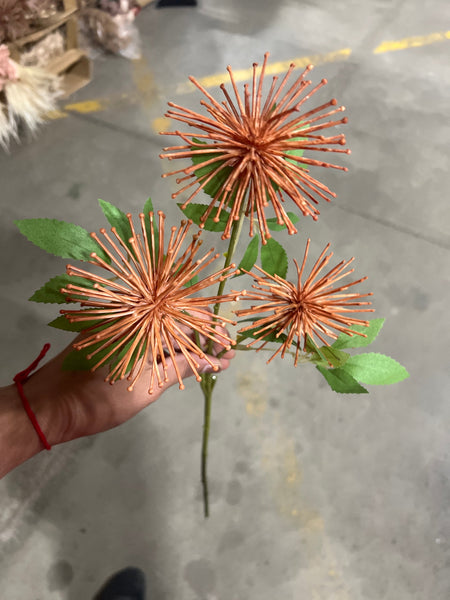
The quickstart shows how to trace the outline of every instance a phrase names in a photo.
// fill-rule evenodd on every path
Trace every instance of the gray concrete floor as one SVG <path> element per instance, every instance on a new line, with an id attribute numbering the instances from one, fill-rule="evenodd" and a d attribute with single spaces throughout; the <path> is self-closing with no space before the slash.
<path id="1" fill-rule="evenodd" d="M 198 477 L 202 403 L 194 381 L 183 394 L 175 389 L 128 424 L 108 433 L 55 448 L 51 453 L 39 455 L 5 478 L 0 485 L 0 596 L 6 600 L 88 600 L 110 573 L 131 563 L 144 569 L 150 585 L 149 600 L 289 600 L 444 600 L 450 598 L 450 501 L 448 314 L 450 223 L 448 191 L 450 69 L 448 40 L 377 54 L 372 51 L 383 42 L 448 30 L 450 4 L 442 0 L 375 1 L 201 0 L 197 9 L 144 9 L 138 20 L 143 42 L 143 60 L 132 62 L 108 56 L 96 61 L 94 82 L 69 101 L 101 100 L 104 111 L 70 115 L 43 128 L 38 137 L 0 156 L 3 338 L 0 350 L 1 381 L 5 384 L 37 354 L 45 340 L 52 341 L 54 353 L 68 343 L 68 336 L 45 326 L 55 314 L 55 307 L 28 303 L 27 299 L 41 283 L 63 270 L 64 262 L 44 254 L 21 237 L 12 221 L 37 215 L 69 220 L 95 230 L 104 224 L 95 200 L 100 197 L 130 210 L 139 210 L 149 194 L 175 223 L 180 217 L 170 197 L 174 184 L 159 177 L 167 167 L 157 158 L 164 141 L 157 133 L 168 99 L 197 108 L 200 95 L 182 92 L 189 73 L 200 77 L 224 71 L 227 64 L 246 69 L 268 49 L 274 62 L 351 48 L 349 58 L 318 65 L 313 77 L 330 79 L 323 98 L 335 96 L 348 108 L 347 138 L 352 151 L 348 174 L 326 172 L 319 175 L 339 194 L 338 200 L 323 208 L 320 221 L 302 220 L 300 236 L 312 236 L 315 251 L 330 241 L 341 259 L 356 255 L 358 272 L 369 275 L 378 315 L 388 318 L 374 349 L 398 358 L 411 372 L 410 380 L 387 388 L 372 388 L 369 396 L 341 396 L 330 391 L 312 367 L 293 368 L 288 360 L 266 367 L 262 356 L 245 353 L 218 383 L 213 413 L 210 467 L 213 516 L 203 521 Z M 285 236 L 292 255 L 299 241 Z"/>

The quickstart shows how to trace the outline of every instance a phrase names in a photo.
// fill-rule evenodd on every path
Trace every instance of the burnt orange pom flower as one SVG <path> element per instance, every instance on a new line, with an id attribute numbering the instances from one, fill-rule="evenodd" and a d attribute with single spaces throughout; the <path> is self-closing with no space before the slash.
<path id="1" fill-rule="evenodd" d="M 93 370 L 105 364 L 112 363 L 106 380 L 112 383 L 128 375 L 130 392 L 142 373 L 146 362 L 152 365 L 148 392 L 153 393 L 155 380 L 160 388 L 167 379 L 168 358 L 172 359 L 181 390 L 184 386 L 175 359 L 175 352 L 182 353 L 199 382 L 198 365 L 193 355 L 206 360 L 214 369 L 215 365 L 194 340 L 195 332 L 228 350 L 235 343 L 223 329 L 214 326 L 208 307 L 212 304 L 237 300 L 237 293 L 219 296 L 194 297 L 200 292 L 234 274 L 235 265 L 224 268 L 187 287 L 184 286 L 220 257 L 211 249 L 202 258 L 194 259 L 201 244 L 200 233 L 195 234 L 184 253 L 182 248 L 192 222 L 182 221 L 180 228 L 172 227 L 166 250 L 164 242 L 164 214 L 159 212 L 159 239 L 154 220 L 153 213 L 149 213 L 148 223 L 144 214 L 140 213 L 141 233 L 136 233 L 131 215 L 127 216 L 133 236 L 124 241 L 113 226 L 111 235 L 104 229 L 100 230 L 101 236 L 91 235 L 110 259 L 109 264 L 95 253 L 91 253 L 91 262 L 105 270 L 107 275 L 101 276 L 71 265 L 67 265 L 67 275 L 81 277 L 79 284 L 71 283 L 61 290 L 71 301 L 80 302 L 81 310 L 61 310 L 69 321 L 86 323 L 85 337 L 73 345 L 78 350 L 85 348 L 89 350 L 88 360 L 99 358 L 94 364 Z M 222 317 L 218 323 L 223 327 L 231 321 Z"/>
<path id="2" fill-rule="evenodd" d="M 347 122 L 346 118 L 335 120 L 332 116 L 344 110 L 335 99 L 305 111 L 304 104 L 328 81 L 324 79 L 310 90 L 312 81 L 305 79 L 312 68 L 311 64 L 294 80 L 290 81 L 295 65 L 291 64 L 286 74 L 277 86 L 278 77 L 274 76 L 267 97 L 263 99 L 263 84 L 269 56 L 267 52 L 258 78 L 257 62 L 253 66 L 253 80 L 251 86 L 245 83 L 243 100 L 239 95 L 231 67 L 227 69 L 229 74 L 235 101 L 222 83 L 220 87 L 225 97 L 221 104 L 193 77 L 189 79 L 208 99 L 201 102 L 210 115 L 205 116 L 171 102 L 166 116 L 197 129 L 197 134 L 178 131 L 161 133 L 180 137 L 185 144 L 165 148 L 161 158 L 191 158 L 197 164 L 162 175 L 185 175 L 177 179 L 177 183 L 190 181 L 174 194 L 173 198 L 197 186 L 182 205 L 184 209 L 200 191 L 212 183 L 213 177 L 222 182 L 202 218 L 203 224 L 217 206 L 213 219 L 217 222 L 223 209 L 229 209 L 230 215 L 222 238 L 230 238 L 233 221 L 239 220 L 242 208 L 250 219 L 250 236 L 254 231 L 254 219 L 257 218 L 263 241 L 271 237 L 266 220 L 265 210 L 270 204 L 279 224 L 285 224 L 290 235 L 297 232 L 283 206 L 286 198 L 290 198 L 303 214 L 317 219 L 319 212 L 317 206 L 319 199 L 329 200 L 337 195 L 311 176 L 309 170 L 311 166 L 330 167 L 346 171 L 345 167 L 304 156 L 305 151 L 350 153 L 349 149 L 343 149 L 346 140 L 342 134 L 325 136 L 322 131 Z M 205 161 L 198 164 L 203 156 Z"/>
<path id="3" fill-rule="evenodd" d="M 243 310 L 236 311 L 237 316 L 256 317 L 252 324 L 241 329 L 239 334 L 257 328 L 257 338 L 247 346 L 263 341 L 260 350 L 270 341 L 264 338 L 283 336 L 284 341 L 268 362 L 281 353 L 282 359 L 292 345 L 296 345 L 295 356 L 295 366 L 297 366 L 300 349 L 306 350 L 307 336 L 314 340 L 315 335 L 325 346 L 330 344 L 323 336 L 337 339 L 335 331 L 350 334 L 366 335 L 350 330 L 351 326 L 357 324 L 367 326 L 370 322 L 350 317 L 349 313 L 360 312 L 373 312 L 373 309 L 359 307 L 366 305 L 371 305 L 370 301 L 358 301 L 362 298 L 373 295 L 369 293 L 346 293 L 347 289 L 367 279 L 367 277 L 336 287 L 331 287 L 338 281 L 352 273 L 354 269 L 346 270 L 354 258 L 341 262 L 319 278 L 318 276 L 328 264 L 334 253 L 326 254 L 331 244 L 326 246 L 314 265 L 308 277 L 302 283 L 302 278 L 308 254 L 310 239 L 306 245 L 303 261 L 300 268 L 294 258 L 298 277 L 294 284 L 276 275 L 272 276 L 258 267 L 262 275 L 250 273 L 256 281 L 252 287 L 258 292 L 246 292 L 246 299 L 262 301 L 262 304 Z M 258 313 L 271 313 L 257 319 Z"/>

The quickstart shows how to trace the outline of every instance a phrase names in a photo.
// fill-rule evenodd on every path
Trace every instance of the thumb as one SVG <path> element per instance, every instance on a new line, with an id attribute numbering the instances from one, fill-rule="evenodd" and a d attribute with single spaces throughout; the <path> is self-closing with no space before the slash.
<path id="1" fill-rule="evenodd" d="M 206 357 L 202 359 L 198 359 L 199 367 L 197 369 L 200 375 L 207 373 L 216 373 L 223 370 L 227 369 L 230 361 L 228 359 L 220 358 L 210 355 L 206 355 Z"/>
<path id="2" fill-rule="evenodd" d="M 168 379 L 164 384 L 163 389 L 167 388 L 175 384 L 179 384 L 182 380 L 195 375 L 193 370 L 186 358 L 181 352 L 177 352 L 174 361 L 171 358 L 167 359 L 167 375 Z M 223 358 L 218 358 L 207 354 L 204 358 L 200 358 L 190 352 L 190 357 L 195 365 L 199 376 L 206 373 L 215 373 L 228 368 L 230 360 Z M 182 383 L 179 389 L 185 389 Z M 162 365 L 158 366 L 162 371 Z"/>

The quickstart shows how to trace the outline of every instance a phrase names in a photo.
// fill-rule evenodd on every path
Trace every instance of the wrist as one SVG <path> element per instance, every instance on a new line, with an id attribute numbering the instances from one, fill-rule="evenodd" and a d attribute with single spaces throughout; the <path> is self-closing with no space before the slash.
<path id="1" fill-rule="evenodd" d="M 0 389 L 0 478 L 14 468 L 41 451 L 43 446 L 29 418 L 24 409 L 16 387 L 14 384 Z"/>
<path id="2" fill-rule="evenodd" d="M 68 374 L 61 369 L 61 354 L 51 360 L 30 376 L 23 384 L 23 390 L 25 397 L 48 444 L 52 446 L 68 441 L 78 437 L 74 432 L 77 400 L 67 393 L 66 381 Z M 39 433 L 34 431 L 43 448 L 44 444 L 39 438 Z M 22 405 L 22 410 L 26 413 L 25 409 Z"/>

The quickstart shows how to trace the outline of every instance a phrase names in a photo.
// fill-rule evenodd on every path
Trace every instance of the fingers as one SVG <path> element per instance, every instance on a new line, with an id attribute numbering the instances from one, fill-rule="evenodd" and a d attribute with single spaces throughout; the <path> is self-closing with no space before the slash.
<path id="1" fill-rule="evenodd" d="M 176 384 L 184 390 L 183 380 L 196 375 L 193 369 L 193 365 L 200 376 L 206 373 L 217 373 L 228 368 L 236 352 L 232 349 L 227 351 L 219 358 L 215 354 L 220 354 L 225 348 L 216 342 L 211 355 L 200 358 L 194 352 L 188 352 L 188 358 L 180 351 L 175 351 L 173 360 L 170 356 L 165 356 L 166 371 L 165 375 L 162 362 L 157 365 L 159 373 L 151 372 L 154 368 L 151 360 L 147 360 L 140 377 L 133 383 L 131 387 L 137 397 L 144 397 L 147 403 L 155 401 L 163 391 Z M 89 374 L 92 379 L 100 376 L 103 380 L 107 373 L 106 368 Z M 113 390 L 118 391 L 121 386 L 118 381 Z M 72 343 L 66 349 L 65 354 L 73 349 Z M 84 334 L 80 333 L 75 341 L 81 340 Z M 226 332 L 226 330 L 218 325 L 216 329 Z"/>
<path id="2" fill-rule="evenodd" d="M 182 390 L 185 384 L 180 384 L 179 379 L 183 380 L 187 378 L 195 375 L 191 367 L 185 357 L 182 353 L 175 353 L 175 361 L 169 358 L 167 361 L 167 376 L 168 380 L 163 385 L 162 390 L 166 389 L 174 384 L 178 384 Z M 190 355 L 193 361 L 198 365 L 197 370 L 200 376 L 206 373 L 217 373 L 228 368 L 230 363 L 230 358 L 234 357 L 234 352 L 230 351 L 231 356 L 219 358 L 209 355 L 202 359 L 192 353 Z M 162 367 L 160 364 L 161 374 L 162 376 Z"/>
<path id="3" fill-rule="evenodd" d="M 229 341 L 229 333 L 225 327 L 219 324 L 220 320 L 220 317 L 213 321 L 213 313 L 208 309 L 207 314 L 198 312 L 192 309 L 189 314 L 194 317 L 198 318 L 209 325 L 214 325 L 215 333 L 212 335 L 221 342 L 215 341 L 213 343 L 212 350 L 212 354 L 216 355 L 223 351 L 225 347 L 232 345 Z M 202 333 L 198 335 L 201 348 L 206 348 L 210 342 L 210 338 Z M 193 339 L 196 339 L 192 329 L 182 325 L 181 330 L 186 334 Z M 175 341 L 174 346 L 175 350 L 179 351 L 179 345 Z M 234 354 L 228 356 L 231 358 Z M 231 351 L 227 351 L 226 355 Z"/>

